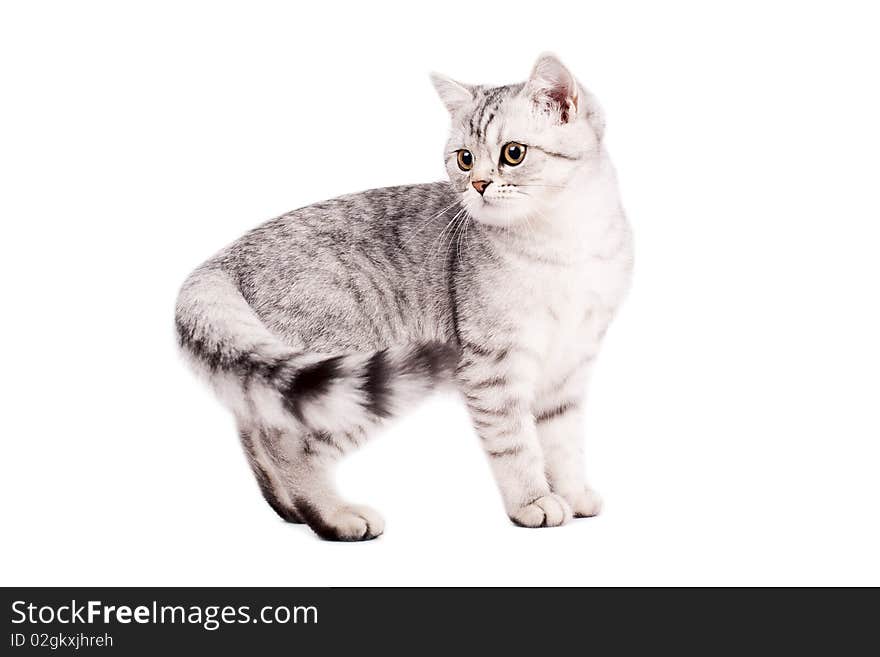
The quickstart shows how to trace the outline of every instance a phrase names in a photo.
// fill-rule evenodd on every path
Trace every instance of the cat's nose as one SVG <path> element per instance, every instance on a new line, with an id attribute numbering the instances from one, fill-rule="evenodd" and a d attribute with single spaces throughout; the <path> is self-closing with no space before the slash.
<path id="1" fill-rule="evenodd" d="M 472 181 L 472 185 L 477 191 L 481 195 L 483 195 L 485 190 L 492 181 L 478 180 L 480 181 Z"/>

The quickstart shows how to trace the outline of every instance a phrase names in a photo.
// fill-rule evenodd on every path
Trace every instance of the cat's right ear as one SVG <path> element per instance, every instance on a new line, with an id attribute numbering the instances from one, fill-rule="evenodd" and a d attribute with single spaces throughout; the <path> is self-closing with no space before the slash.
<path id="1" fill-rule="evenodd" d="M 431 73 L 430 78 L 441 99 L 449 112 L 453 114 L 459 109 L 473 100 L 473 94 L 472 87 L 456 81 L 448 77 L 435 73 Z"/>

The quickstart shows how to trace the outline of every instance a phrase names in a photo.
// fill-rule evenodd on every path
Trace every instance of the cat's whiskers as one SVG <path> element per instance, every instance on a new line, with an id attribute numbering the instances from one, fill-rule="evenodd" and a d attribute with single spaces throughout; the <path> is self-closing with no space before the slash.
<path id="1" fill-rule="evenodd" d="M 466 211 L 457 215 L 458 220 L 453 230 L 450 234 L 450 240 L 445 251 L 446 256 L 448 260 L 450 250 L 457 241 L 457 236 L 459 235 L 462 228 L 467 222 L 469 218 L 469 214 Z"/>
<path id="2" fill-rule="evenodd" d="M 450 227 L 454 227 L 459 219 L 466 210 L 463 206 L 445 226 L 438 236 L 437 241 L 437 248 L 435 252 L 435 256 L 439 253 L 442 248 L 442 243 L 444 236 L 450 228 Z"/>
<path id="3" fill-rule="evenodd" d="M 469 231 L 471 226 L 474 222 L 472 218 L 471 219 L 467 224 L 465 230 L 465 241 L 464 250 L 466 251 L 470 240 L 470 236 Z"/>
<path id="4" fill-rule="evenodd" d="M 408 239 L 404 241 L 403 248 L 407 247 L 415 237 L 423 231 L 428 225 L 455 206 L 460 204 L 460 200 L 457 200 L 444 208 L 435 215 L 423 221 L 419 227 L 412 233 Z"/>
<path id="5" fill-rule="evenodd" d="M 466 209 L 463 205 L 439 233 L 436 239 L 436 249 L 432 247 L 430 256 L 426 258 L 416 275 L 420 275 L 430 263 L 435 262 L 442 249 L 442 245 L 445 234 L 453 235 L 454 227 L 462 215 L 466 213 Z M 453 227 L 453 231 L 448 230 Z"/>
<path id="6" fill-rule="evenodd" d="M 462 257 L 462 240 L 465 235 L 470 224 L 471 219 L 470 214 L 466 212 L 463 219 L 461 223 L 462 227 L 458 237 L 457 243 L 457 247 L 458 257 L 460 261 Z"/>

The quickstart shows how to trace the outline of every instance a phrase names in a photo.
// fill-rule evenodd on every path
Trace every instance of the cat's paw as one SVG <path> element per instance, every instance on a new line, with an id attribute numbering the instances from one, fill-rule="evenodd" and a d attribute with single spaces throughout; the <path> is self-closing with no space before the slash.
<path id="1" fill-rule="evenodd" d="M 574 516 L 578 518 L 589 517 L 593 517 L 599 515 L 602 509 L 603 504 L 601 496 L 595 491 L 588 487 L 585 488 L 573 494 L 562 494 L 571 506 Z"/>
<path id="2" fill-rule="evenodd" d="M 569 521 L 572 517 L 572 509 L 563 497 L 551 493 L 535 500 L 529 504 L 519 508 L 510 515 L 511 520 L 517 525 L 525 527 L 552 527 L 562 525 Z"/>
<path id="3" fill-rule="evenodd" d="M 362 541 L 374 539 L 384 532 L 384 521 L 381 515 L 369 507 L 361 505 L 345 505 L 325 515 L 306 516 L 306 522 L 322 539 L 336 541 Z"/>

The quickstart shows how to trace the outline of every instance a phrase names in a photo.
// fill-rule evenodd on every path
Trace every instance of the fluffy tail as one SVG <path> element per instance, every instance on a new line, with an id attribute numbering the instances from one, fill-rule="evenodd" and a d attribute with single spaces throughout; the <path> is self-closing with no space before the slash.
<path id="1" fill-rule="evenodd" d="M 453 344 L 433 342 L 390 347 L 375 352 L 326 355 L 299 352 L 284 344 L 263 325 L 230 277 L 217 268 L 202 268 L 191 274 L 181 289 L 176 306 L 176 326 L 180 346 L 195 368 L 208 378 L 222 398 L 242 420 L 256 416 L 265 423 L 296 421 L 312 430 L 333 432 L 364 426 L 397 413 L 451 376 L 458 358 L 458 348 Z"/>

